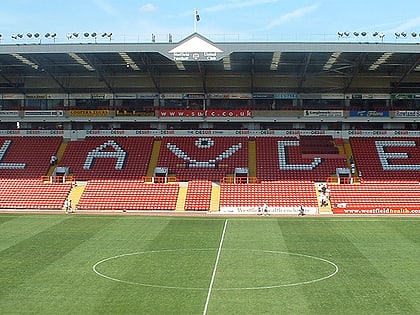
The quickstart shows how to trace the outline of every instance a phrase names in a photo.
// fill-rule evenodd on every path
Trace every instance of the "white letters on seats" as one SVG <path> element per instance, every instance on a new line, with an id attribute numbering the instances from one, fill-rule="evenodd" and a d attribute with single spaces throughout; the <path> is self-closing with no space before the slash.
<path id="1" fill-rule="evenodd" d="M 404 152 L 385 152 L 385 147 L 416 147 L 416 141 L 408 141 L 398 140 L 394 141 L 388 140 L 382 141 L 375 141 L 376 148 L 378 153 L 379 159 L 384 170 L 391 171 L 411 170 L 420 171 L 420 164 L 390 164 L 390 160 L 395 159 L 408 159 L 409 157 L 408 153 Z"/>
<path id="2" fill-rule="evenodd" d="M 1 162 L 3 159 L 6 153 L 12 142 L 12 140 L 5 140 L 1 148 L 0 149 L 0 169 L 22 169 L 26 167 L 26 164 L 24 163 L 5 163 Z"/>
<path id="3" fill-rule="evenodd" d="M 284 149 L 288 146 L 299 146 L 299 141 L 288 140 L 286 141 L 278 141 L 278 148 L 279 168 L 282 170 L 311 170 L 318 166 L 322 161 L 322 159 L 316 156 L 310 164 L 287 164 L 286 150 Z"/>
<path id="4" fill-rule="evenodd" d="M 109 140 L 88 153 L 88 154 L 83 167 L 85 169 L 91 169 L 96 158 L 112 158 L 117 159 L 115 166 L 115 169 L 122 169 L 124 166 L 127 153 L 113 140 Z M 114 151 L 103 151 L 109 147 L 113 147 Z"/>

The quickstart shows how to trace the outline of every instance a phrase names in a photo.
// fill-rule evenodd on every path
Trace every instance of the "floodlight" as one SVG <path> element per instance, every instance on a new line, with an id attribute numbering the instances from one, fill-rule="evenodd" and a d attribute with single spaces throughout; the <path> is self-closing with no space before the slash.
<path id="1" fill-rule="evenodd" d="M 23 34 L 18 34 L 17 37 L 19 38 L 23 38 Z"/>
<path id="2" fill-rule="evenodd" d="M 46 33 L 44 36 L 47 38 L 50 37 L 51 34 L 50 33 Z"/>
<path id="3" fill-rule="evenodd" d="M 412 37 L 416 37 L 418 35 L 414 32 L 411 33 Z"/>
<path id="4" fill-rule="evenodd" d="M 396 38 L 399 38 L 400 37 L 400 33 L 396 32 L 395 35 Z"/>
<path id="5" fill-rule="evenodd" d="M 379 33 L 375 31 L 376 32 L 373 32 L 372 36 L 376 37 Z"/>
<path id="6" fill-rule="evenodd" d="M 349 36 L 351 34 L 348 32 L 344 32 L 345 37 L 346 36 Z"/>
<path id="7" fill-rule="evenodd" d="M 337 33 L 339 37 L 342 37 L 344 35 L 343 32 L 339 32 Z"/>
<path id="8" fill-rule="evenodd" d="M 95 32 L 94 31 L 91 35 L 91 37 L 95 37 L 93 38 L 97 37 L 97 33 Z"/>
<path id="9" fill-rule="evenodd" d="M 54 33 L 50 35 L 52 36 L 50 37 L 54 38 L 58 35 L 55 33 Z"/>
<path id="10" fill-rule="evenodd" d="M 361 32 L 362 37 L 363 36 L 366 36 L 367 34 L 367 32 L 363 32 L 365 31 Z"/>
<path id="11" fill-rule="evenodd" d="M 28 33 L 26 34 L 28 38 L 31 38 L 32 37 L 32 33 Z"/>
<path id="12" fill-rule="evenodd" d="M 384 33 L 380 33 L 379 36 L 380 38 L 384 38 L 385 36 L 385 34 Z"/>
<path id="13" fill-rule="evenodd" d="M 402 31 L 401 36 L 406 37 L 407 35 L 407 33 L 403 32 Z"/>
<path id="14" fill-rule="evenodd" d="M 39 33 L 35 33 L 34 36 L 36 38 L 37 38 L 41 35 Z"/>
<path id="15" fill-rule="evenodd" d="M 353 32 L 353 35 L 357 37 L 358 35 L 359 37 L 359 33 L 357 32 Z"/>
<path id="16" fill-rule="evenodd" d="M 72 36 L 77 38 L 79 35 L 79 34 L 74 32 L 72 35 L 74 35 Z"/>
<path id="17" fill-rule="evenodd" d="M 86 32 L 82 35 L 84 35 L 84 37 L 89 37 L 90 34 Z"/>
<path id="18" fill-rule="evenodd" d="M 73 35 L 70 33 L 69 33 L 65 36 L 69 39 L 71 39 Z"/>

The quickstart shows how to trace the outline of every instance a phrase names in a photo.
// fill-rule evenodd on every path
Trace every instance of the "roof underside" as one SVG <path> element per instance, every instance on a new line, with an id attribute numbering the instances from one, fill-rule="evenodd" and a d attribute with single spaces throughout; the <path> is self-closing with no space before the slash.
<path id="1" fill-rule="evenodd" d="M 404 46 L 379 44 L 368 49 L 350 44 L 319 45 L 302 43 L 289 46 L 282 44 L 220 44 L 226 53 L 224 57 L 218 60 L 206 61 L 188 61 L 176 62 L 165 55 L 173 45 L 161 44 L 131 46 L 111 43 L 94 45 L 74 45 L 0 46 L 0 93 L 134 93 L 212 93 L 229 92 L 252 93 L 277 93 L 281 92 L 296 93 L 420 93 L 420 45 L 414 45 L 408 49 Z"/>

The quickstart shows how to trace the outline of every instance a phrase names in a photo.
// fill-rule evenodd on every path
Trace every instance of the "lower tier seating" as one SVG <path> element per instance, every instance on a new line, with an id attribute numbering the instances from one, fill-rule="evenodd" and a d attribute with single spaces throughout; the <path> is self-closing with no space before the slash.
<path id="1" fill-rule="evenodd" d="M 145 183 L 140 181 L 122 180 L 93 180 L 88 182 L 77 206 L 77 210 L 119 210 L 123 211 L 132 210 L 175 210 L 179 191 L 179 183 L 172 183 L 168 184 L 162 183 Z"/>
<path id="2" fill-rule="evenodd" d="M 37 179 L 28 179 L 24 180 L 20 179 L 4 179 L 0 181 L 0 209 L 22 209 L 51 210 L 61 210 L 68 195 L 72 187 L 72 183 L 45 183 Z"/>

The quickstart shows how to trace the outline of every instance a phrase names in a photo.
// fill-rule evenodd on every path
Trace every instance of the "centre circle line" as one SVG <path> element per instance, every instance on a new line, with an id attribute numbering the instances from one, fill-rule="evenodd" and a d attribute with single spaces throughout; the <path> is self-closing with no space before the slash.
<path id="1" fill-rule="evenodd" d="M 282 251 L 249 249 L 223 249 L 223 251 L 231 251 L 254 252 L 280 254 L 313 259 L 324 262 L 334 267 L 334 272 L 322 277 L 300 282 L 264 286 L 246 287 L 213 288 L 214 291 L 253 290 L 270 289 L 284 287 L 289 287 L 309 284 L 329 279 L 337 274 L 339 270 L 338 265 L 331 261 L 323 258 L 305 254 L 295 253 Z M 163 285 L 159 285 L 135 282 L 121 279 L 113 277 L 98 271 L 98 266 L 108 261 L 129 256 L 138 255 L 169 252 L 192 251 L 215 251 L 218 249 L 163 249 L 161 250 L 156 250 L 144 251 L 122 254 L 105 258 L 97 262 L 92 266 L 92 270 L 99 276 L 112 281 L 134 285 L 138 285 L 146 287 L 162 288 L 167 289 L 177 289 L 188 290 L 207 291 L 209 288 L 173 286 Z"/>

